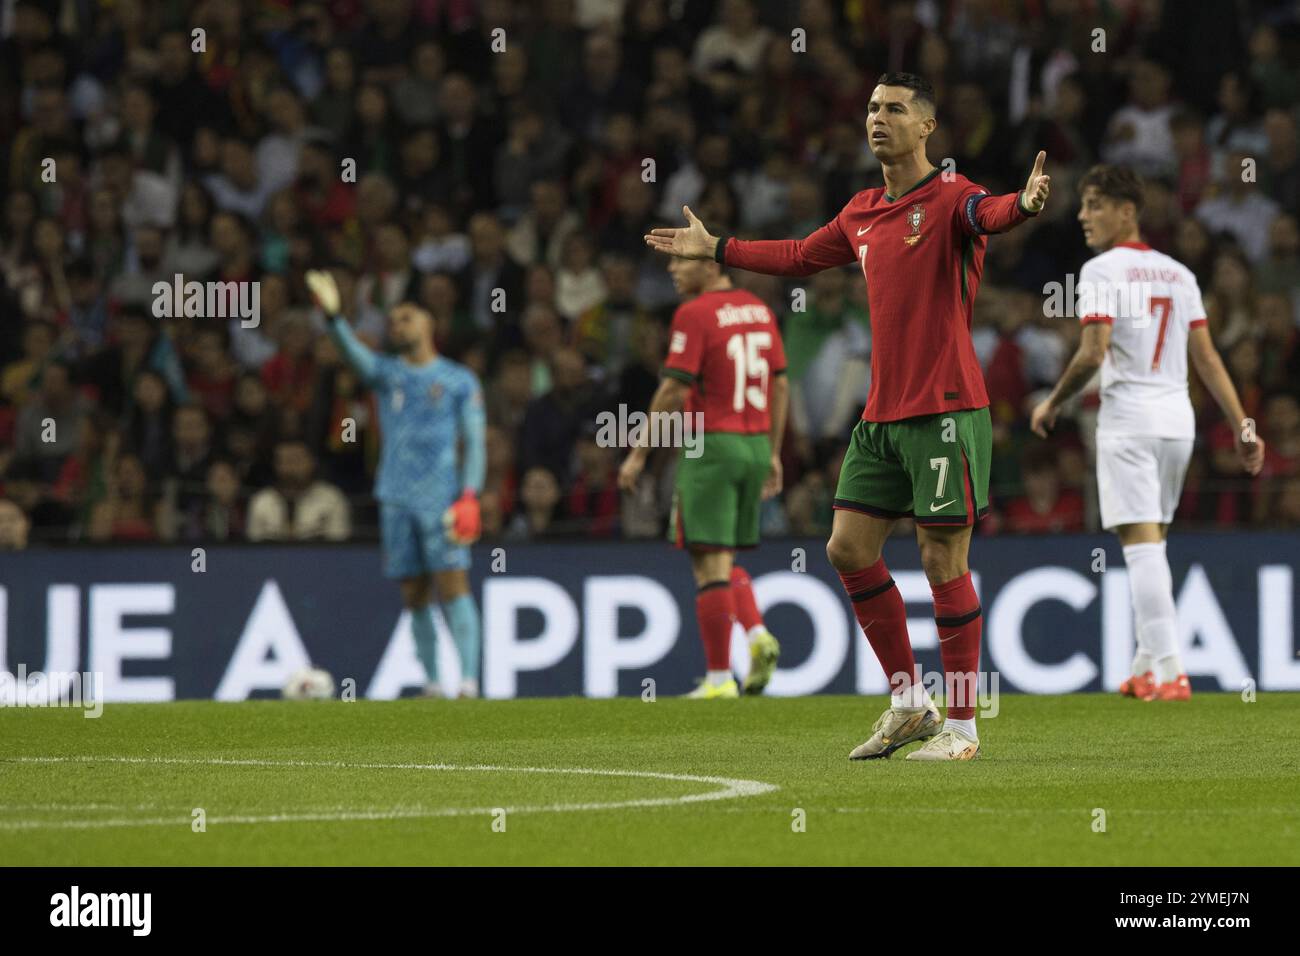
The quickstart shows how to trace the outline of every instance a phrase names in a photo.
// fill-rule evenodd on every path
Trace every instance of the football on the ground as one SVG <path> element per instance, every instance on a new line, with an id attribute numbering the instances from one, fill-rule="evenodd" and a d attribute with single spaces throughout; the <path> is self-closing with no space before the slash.
<path id="1" fill-rule="evenodd" d="M 319 668 L 307 667 L 296 672 L 289 678 L 282 691 L 283 698 L 293 700 L 326 699 L 333 697 L 335 687 L 334 680 L 328 672 Z"/>

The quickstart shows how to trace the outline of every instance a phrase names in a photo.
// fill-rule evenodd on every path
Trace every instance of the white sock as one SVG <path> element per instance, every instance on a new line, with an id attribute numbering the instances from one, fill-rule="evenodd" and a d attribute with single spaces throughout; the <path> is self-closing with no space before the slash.
<path id="1" fill-rule="evenodd" d="M 707 672 L 707 680 L 710 685 L 715 686 L 719 686 L 734 678 L 732 672 L 725 670 L 711 670 Z"/>
<path id="2" fill-rule="evenodd" d="M 901 691 L 891 693 L 891 710 L 903 712 L 913 712 L 917 710 L 926 709 L 932 706 L 931 699 L 923 683 L 918 681 Z"/>
<path id="3" fill-rule="evenodd" d="M 1139 648 L 1133 660 L 1132 669 L 1133 676 L 1141 676 L 1148 672 L 1153 670 L 1153 661 L 1149 653 L 1144 648 Z"/>
<path id="4" fill-rule="evenodd" d="M 976 729 L 976 722 L 974 718 L 966 719 L 962 720 L 949 717 L 945 719 L 943 730 L 952 730 L 961 734 L 965 737 L 973 741 L 978 741 L 978 737 Z"/>
<path id="5" fill-rule="evenodd" d="M 1160 684 L 1173 682 L 1183 672 L 1179 656 L 1175 653 L 1154 661 L 1154 674 L 1156 682 Z"/>
<path id="6" fill-rule="evenodd" d="M 747 632 L 747 638 L 750 643 L 754 642 L 757 638 L 766 634 L 767 630 L 763 624 L 759 624 L 751 628 Z"/>
<path id="7" fill-rule="evenodd" d="M 1165 682 L 1160 675 L 1172 668 L 1174 678 L 1182 671 L 1178 650 L 1176 613 L 1172 590 L 1172 577 L 1167 560 L 1165 542 L 1128 545 L 1123 550 L 1129 574 L 1129 584 L 1139 646 L 1160 671 L 1156 676 L 1158 681 Z"/>

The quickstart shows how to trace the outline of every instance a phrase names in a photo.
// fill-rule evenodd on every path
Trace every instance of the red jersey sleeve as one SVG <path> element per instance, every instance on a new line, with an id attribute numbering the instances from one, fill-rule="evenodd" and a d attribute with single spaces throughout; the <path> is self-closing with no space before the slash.
<path id="1" fill-rule="evenodd" d="M 974 184 L 970 184 L 959 199 L 955 212 L 961 229 L 966 235 L 977 236 L 1008 231 L 1031 217 L 1020 205 L 1020 192 L 992 197 L 984 188 Z"/>
<path id="2" fill-rule="evenodd" d="M 841 212 L 837 217 L 802 240 L 761 240 L 749 241 L 730 238 L 722 249 L 724 265 L 764 274 L 790 276 L 806 276 L 826 269 L 853 263 L 857 258 L 856 252 L 840 223 Z"/>
<path id="3" fill-rule="evenodd" d="M 687 303 L 677 307 L 671 326 L 668 353 L 662 373 L 692 384 L 699 376 L 704 352 L 704 331 L 700 323 L 694 321 L 694 314 Z"/>

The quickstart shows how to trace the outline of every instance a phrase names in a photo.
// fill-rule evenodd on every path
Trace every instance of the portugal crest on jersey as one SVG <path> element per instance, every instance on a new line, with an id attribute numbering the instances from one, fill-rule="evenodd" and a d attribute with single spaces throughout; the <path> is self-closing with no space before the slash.
<path id="1" fill-rule="evenodd" d="M 428 393 L 432 401 L 435 403 L 439 402 L 444 393 L 444 387 L 439 383 L 433 383 L 430 387 Z"/>
<path id="2" fill-rule="evenodd" d="M 925 220 L 925 211 L 922 204 L 917 203 L 910 208 L 907 215 L 907 220 L 912 230 L 912 234 L 903 238 L 909 246 L 913 246 L 921 239 L 920 228 Z"/>

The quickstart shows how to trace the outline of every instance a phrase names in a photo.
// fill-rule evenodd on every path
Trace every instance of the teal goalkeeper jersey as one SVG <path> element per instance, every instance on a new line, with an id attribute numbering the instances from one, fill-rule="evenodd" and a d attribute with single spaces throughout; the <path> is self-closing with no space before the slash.
<path id="1" fill-rule="evenodd" d="M 484 469 L 484 414 L 481 390 L 476 377 L 467 367 L 440 355 L 424 365 L 413 365 L 398 357 L 373 353 L 357 340 L 344 320 L 334 319 L 331 330 L 352 367 L 375 392 L 383 437 L 375 493 L 378 500 L 419 510 L 442 511 L 467 488 L 481 490 Z"/>

